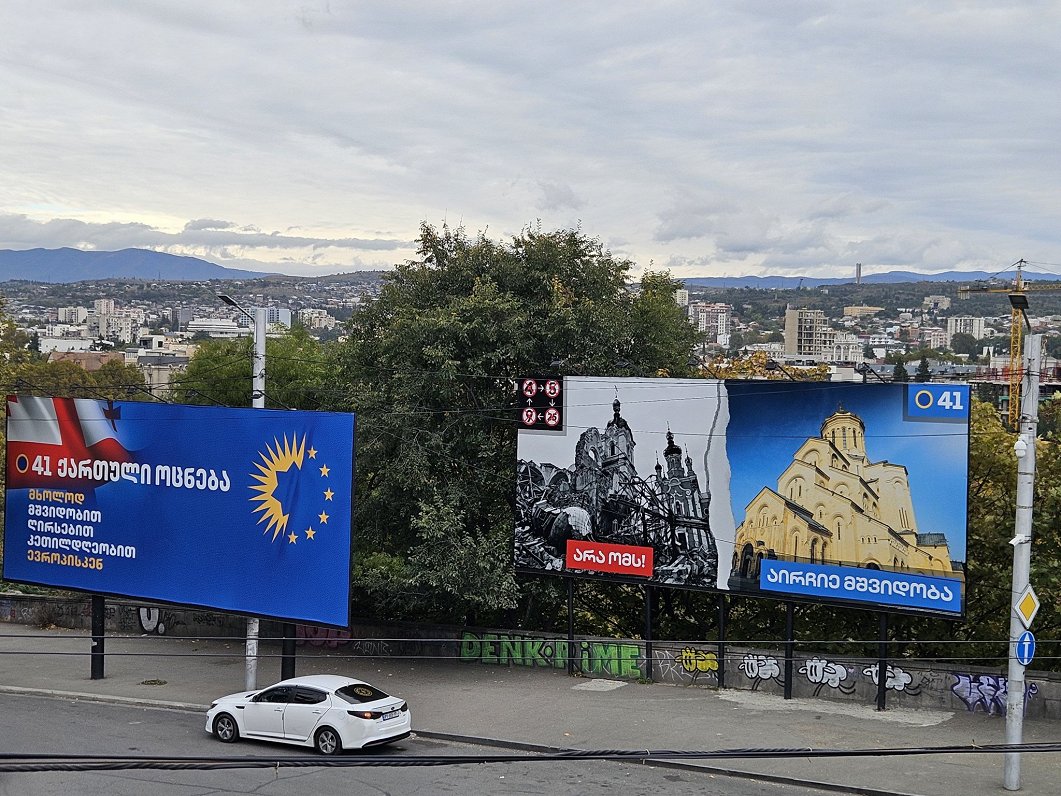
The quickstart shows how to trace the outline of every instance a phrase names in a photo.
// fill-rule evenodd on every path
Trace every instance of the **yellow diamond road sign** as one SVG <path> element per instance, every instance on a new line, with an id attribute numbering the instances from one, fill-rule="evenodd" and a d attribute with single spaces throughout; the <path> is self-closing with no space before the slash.
<path id="1" fill-rule="evenodd" d="M 1033 588 L 1029 584 L 1020 595 L 1015 603 L 1014 608 L 1018 616 L 1021 620 L 1026 629 L 1030 629 L 1033 620 L 1040 606 L 1040 602 Z"/>

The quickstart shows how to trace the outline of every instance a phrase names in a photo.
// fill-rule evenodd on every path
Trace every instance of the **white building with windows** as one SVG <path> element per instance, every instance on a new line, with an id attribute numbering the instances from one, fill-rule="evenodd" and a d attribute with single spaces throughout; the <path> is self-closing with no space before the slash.
<path id="1" fill-rule="evenodd" d="M 732 306 L 724 303 L 707 303 L 697 302 L 688 305 L 688 314 L 690 322 L 700 331 L 706 333 L 710 342 L 718 342 L 721 336 L 728 336 L 731 330 L 732 320 Z"/>
<path id="2" fill-rule="evenodd" d="M 952 339 L 955 334 L 961 333 L 970 335 L 976 340 L 982 339 L 985 335 L 985 319 L 981 317 L 963 316 L 956 316 L 947 319 L 947 330 L 946 328 L 947 340 L 946 344 L 949 348 Z"/>

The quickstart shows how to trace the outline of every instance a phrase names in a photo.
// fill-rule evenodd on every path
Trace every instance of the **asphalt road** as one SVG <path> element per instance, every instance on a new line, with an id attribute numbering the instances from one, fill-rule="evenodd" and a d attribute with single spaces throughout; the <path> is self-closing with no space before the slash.
<path id="1" fill-rule="evenodd" d="M 98 772 L 56 771 L 29 773 L 0 773 L 0 796 L 74 796 L 104 794 L 115 796 L 202 796 L 220 794 L 255 794 L 259 796 L 303 796 L 307 793 L 320 794 L 424 795 L 437 794 L 516 794 L 588 796 L 605 793 L 632 796 L 639 794 L 757 796 L 816 796 L 822 791 L 631 763 L 599 761 L 552 761 L 475 764 L 436 767 L 322 768 L 278 768 L 223 770 L 129 770 Z M 271 761 L 308 754 L 310 750 L 257 742 L 222 745 L 204 732 L 205 717 L 196 713 L 4 694 L 0 695 L 0 756 L 43 754 L 235 757 L 260 757 Z M 504 751 L 414 737 L 370 753 L 383 759 L 397 755 L 493 755 Z"/>

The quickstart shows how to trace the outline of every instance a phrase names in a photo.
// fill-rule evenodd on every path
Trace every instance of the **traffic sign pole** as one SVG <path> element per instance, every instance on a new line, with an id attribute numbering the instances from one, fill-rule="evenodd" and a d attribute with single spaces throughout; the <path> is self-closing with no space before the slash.
<path id="1" fill-rule="evenodd" d="M 1031 623 L 1039 603 L 1030 587 L 1030 568 L 1035 466 L 1035 445 L 1037 432 L 1041 335 L 1028 335 L 1025 339 L 1023 366 L 1026 384 L 1022 397 L 1021 418 L 1018 440 L 1014 449 L 1017 456 L 1017 484 L 1015 524 L 1012 582 L 1007 690 L 1006 739 L 1007 744 L 1020 744 L 1022 740 L 1025 686 L 1025 667 L 1018 659 L 1018 645 L 1021 635 Z M 1004 789 L 1012 791 L 1021 790 L 1020 752 L 1007 752 L 1004 757 Z"/>

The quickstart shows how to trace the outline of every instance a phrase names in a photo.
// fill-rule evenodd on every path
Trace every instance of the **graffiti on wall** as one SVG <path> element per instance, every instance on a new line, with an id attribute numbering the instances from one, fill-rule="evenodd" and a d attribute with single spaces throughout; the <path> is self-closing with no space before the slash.
<path id="1" fill-rule="evenodd" d="M 141 632 L 156 635 L 180 635 L 184 632 L 199 635 L 208 630 L 210 635 L 217 635 L 226 627 L 226 617 L 221 614 L 203 611 L 171 610 L 164 608 L 141 607 L 136 611 Z"/>
<path id="2" fill-rule="evenodd" d="M 663 681 L 694 685 L 703 679 L 717 680 L 719 664 L 716 652 L 704 650 L 687 645 L 679 650 L 669 649 L 657 649 L 653 650 L 654 676 Z"/>
<path id="3" fill-rule="evenodd" d="M 742 661 L 737 668 L 752 680 L 752 690 L 756 691 L 763 682 L 773 681 L 783 686 L 780 665 L 774 656 L 747 654 L 742 657 Z"/>
<path id="4" fill-rule="evenodd" d="M 846 694 L 852 694 L 855 689 L 854 683 L 845 682 L 848 678 L 850 672 L 848 668 L 842 664 L 822 658 L 814 657 L 805 661 L 799 670 L 799 674 L 804 674 L 809 682 L 815 685 L 813 696 L 818 696 L 822 689 L 827 686 Z"/>
<path id="5" fill-rule="evenodd" d="M 952 693 L 961 700 L 969 712 L 975 712 L 979 707 L 986 715 L 1005 715 L 1007 706 L 1008 692 L 1008 681 L 1006 677 L 987 674 L 967 674 L 951 673 L 955 680 L 951 688 Z M 1025 687 L 1023 705 L 1025 713 L 1029 700 L 1040 691 L 1037 683 L 1026 683 Z"/>
<path id="6" fill-rule="evenodd" d="M 885 686 L 886 690 L 906 693 L 912 696 L 920 695 L 923 683 L 916 686 L 912 686 L 913 676 L 900 667 L 888 665 L 886 671 L 886 679 Z M 869 678 L 876 687 L 879 683 L 879 666 L 875 665 L 865 666 L 862 671 L 863 675 Z"/>
<path id="7" fill-rule="evenodd" d="M 487 664 L 525 666 L 535 668 L 567 669 L 569 655 L 573 657 L 576 670 L 584 674 L 616 677 L 641 678 L 641 649 L 639 645 L 620 642 L 600 642 L 578 639 L 569 651 L 569 642 L 565 639 L 533 637 L 502 633 L 479 633 L 464 631 L 460 642 L 460 659 L 464 662 L 477 662 Z"/>
<path id="8" fill-rule="evenodd" d="M 342 647 L 344 651 L 352 654 L 373 657 L 391 656 L 392 652 L 389 642 L 383 639 L 374 639 L 354 638 L 348 631 L 332 628 L 327 628 L 305 625 L 296 625 L 296 644 L 301 646 L 307 644 L 314 647 L 326 647 L 330 649 L 336 649 Z"/>

